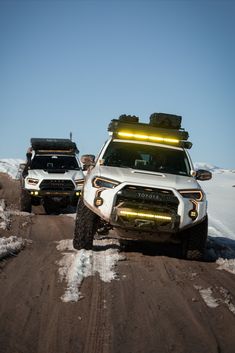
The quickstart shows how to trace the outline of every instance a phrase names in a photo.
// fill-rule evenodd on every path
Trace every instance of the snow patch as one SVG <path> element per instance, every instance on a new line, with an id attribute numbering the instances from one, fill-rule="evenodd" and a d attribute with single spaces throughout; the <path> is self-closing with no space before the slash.
<path id="1" fill-rule="evenodd" d="M 4 210 L 6 210 L 6 206 L 5 201 L 4 199 L 0 199 L 0 229 L 1 229 L 5 230 L 9 228 L 10 223 L 10 219 L 9 214 Z"/>
<path id="2" fill-rule="evenodd" d="M 203 289 L 201 286 L 196 286 L 195 284 L 194 288 L 198 290 L 202 298 L 208 307 L 213 308 L 215 308 L 221 305 L 225 305 L 235 316 L 235 306 L 232 302 L 232 297 L 229 291 L 226 289 L 222 287 L 217 287 L 214 289 L 211 287 Z M 215 299 L 214 293 L 215 295 L 215 291 L 219 292 L 217 294 L 221 296 L 216 298 Z"/>
<path id="3" fill-rule="evenodd" d="M 61 299 L 65 302 L 73 302 L 83 298 L 80 289 L 83 279 L 88 277 L 93 276 L 97 273 L 99 274 L 100 278 L 103 282 L 109 282 L 118 277 L 115 271 L 115 267 L 117 262 L 124 259 L 124 257 L 120 255 L 118 250 L 119 242 L 113 239 L 95 240 L 93 245 L 101 248 L 104 247 L 106 250 L 95 251 L 83 249 L 79 251 L 73 249 L 72 240 L 63 240 L 59 242 L 58 241 L 57 250 L 62 252 L 63 258 L 58 262 L 60 279 L 66 281 L 67 287 L 65 292 Z M 114 244 L 115 248 L 105 248 Z"/>
<path id="4" fill-rule="evenodd" d="M 9 229 L 10 225 L 10 216 L 15 215 L 17 216 L 30 217 L 34 215 L 31 213 L 23 212 L 16 210 L 7 210 L 6 208 L 6 204 L 4 199 L 0 199 L 0 229 L 6 230 Z"/>
<path id="5" fill-rule="evenodd" d="M 198 289 L 201 296 L 204 301 L 208 307 L 214 308 L 218 307 L 219 304 L 217 299 L 213 297 L 212 293 L 213 293 L 212 289 L 211 287 L 204 289 L 202 287 L 198 286 L 193 286 L 197 289 Z"/>
<path id="6" fill-rule="evenodd" d="M 235 274 L 235 259 L 227 259 L 219 258 L 216 262 L 219 266 L 216 268 L 219 270 L 224 270 L 233 274 Z"/>
<path id="7" fill-rule="evenodd" d="M 0 238 L 0 260 L 10 255 L 14 255 L 20 251 L 22 250 L 25 245 L 25 240 L 22 239 L 15 236 L 10 236 L 12 237 L 6 238 L 7 237 Z"/>

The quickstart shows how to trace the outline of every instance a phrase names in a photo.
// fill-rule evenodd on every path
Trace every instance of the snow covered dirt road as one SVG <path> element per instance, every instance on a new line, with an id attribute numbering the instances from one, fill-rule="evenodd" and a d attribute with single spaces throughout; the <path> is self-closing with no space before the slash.
<path id="1" fill-rule="evenodd" d="M 73 235 L 74 219 L 65 215 L 55 216 L 47 216 L 40 210 L 32 216 L 18 212 L 19 183 L 1 173 L 1 183 L 0 198 L 5 200 L 6 213 L 2 202 L 4 218 L 1 222 L 8 222 L 6 228 L 0 228 L 0 237 L 5 238 L 16 236 L 26 240 L 24 248 L 15 255 L 3 259 L 0 263 L 0 353 L 11 353 L 159 353 L 209 353 L 233 353 L 235 345 L 235 277 L 234 273 L 219 269 L 224 263 L 187 261 L 171 256 L 175 249 L 162 249 L 130 243 L 123 249 L 116 239 L 105 239 L 97 241 L 93 251 L 84 251 L 78 252 L 72 249 L 71 240 Z M 220 243 L 211 242 L 213 249 L 208 248 L 208 259 L 225 248 L 220 238 Z M 230 240 L 232 262 L 235 241 Z"/>

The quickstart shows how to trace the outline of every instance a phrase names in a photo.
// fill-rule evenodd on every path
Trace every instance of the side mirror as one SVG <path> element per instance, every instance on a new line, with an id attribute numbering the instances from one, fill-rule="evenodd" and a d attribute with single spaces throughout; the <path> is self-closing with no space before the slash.
<path id="1" fill-rule="evenodd" d="M 212 174 L 211 172 L 207 170 L 200 169 L 196 171 L 196 179 L 201 181 L 210 180 L 212 178 Z"/>
<path id="2" fill-rule="evenodd" d="M 88 170 L 88 168 L 95 165 L 95 156 L 91 154 L 85 154 L 87 155 L 82 155 L 80 160 L 82 164 L 82 170 Z"/>

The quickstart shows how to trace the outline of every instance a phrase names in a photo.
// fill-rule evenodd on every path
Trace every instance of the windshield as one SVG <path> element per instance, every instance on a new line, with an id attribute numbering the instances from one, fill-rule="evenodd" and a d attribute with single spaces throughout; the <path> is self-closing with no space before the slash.
<path id="1" fill-rule="evenodd" d="M 77 161 L 75 157 L 73 156 L 60 156 L 54 155 L 50 156 L 46 155 L 36 155 L 32 160 L 30 165 L 30 169 L 34 169 L 53 170 L 78 170 L 80 169 Z"/>
<path id="2" fill-rule="evenodd" d="M 186 154 L 184 150 L 173 149 L 157 146 L 143 144 L 133 143 L 111 142 L 105 152 L 103 156 L 104 161 L 103 165 L 112 167 L 131 168 L 155 172 L 168 173 L 172 174 L 190 176 L 190 167 L 188 159 Z"/>

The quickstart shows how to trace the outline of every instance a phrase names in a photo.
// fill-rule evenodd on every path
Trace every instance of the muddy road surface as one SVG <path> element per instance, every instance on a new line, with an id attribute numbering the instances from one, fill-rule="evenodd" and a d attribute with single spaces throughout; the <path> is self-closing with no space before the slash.
<path id="1" fill-rule="evenodd" d="M 86 273 L 86 253 L 81 253 L 85 260 L 79 268 L 85 276 L 78 279 L 75 266 L 72 272 L 75 279 L 71 281 L 69 290 L 65 272 L 62 280 L 58 270 L 66 272 L 66 267 L 61 267 L 60 262 L 66 252 L 66 260 L 70 265 L 70 271 L 78 253 L 70 248 L 58 250 L 58 244 L 67 244 L 73 236 L 74 219 L 66 215 L 45 215 L 42 209 L 34 210 L 32 216 L 16 212 L 19 208 L 19 183 L 1 173 L 0 199 L 5 200 L 10 219 L 7 229 L 0 229 L 0 237 L 15 236 L 24 238 L 26 242 L 24 249 L 16 255 L 8 257 L 0 261 L 0 353 L 177 353 L 235 353 L 235 275 L 226 271 L 218 270 L 218 264 L 214 262 L 202 262 L 188 261 L 172 256 L 172 252 L 147 245 L 128 244 L 124 248 L 118 243 L 103 239 L 100 246 L 94 247 L 94 251 L 88 254 L 93 267 L 97 266 L 97 271 Z M 66 290 L 76 291 L 75 285 L 79 285 L 80 296 L 75 300 L 63 300 Z M 104 266 L 99 273 L 104 261 L 109 269 L 111 256 L 115 255 L 116 262 L 110 267 L 114 274 L 107 280 Z"/>

